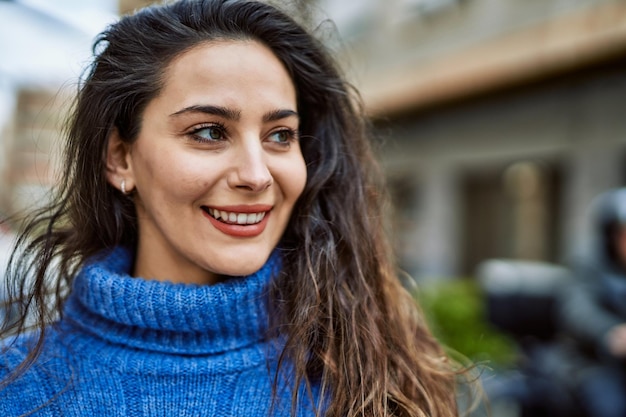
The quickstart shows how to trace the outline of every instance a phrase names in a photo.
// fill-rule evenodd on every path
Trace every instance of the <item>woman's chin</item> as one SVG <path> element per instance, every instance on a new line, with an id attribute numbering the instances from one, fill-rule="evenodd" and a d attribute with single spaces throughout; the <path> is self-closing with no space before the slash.
<path id="1" fill-rule="evenodd" d="M 252 275 L 263 267 L 269 257 L 269 253 L 268 256 L 264 258 L 260 257 L 256 257 L 252 260 L 246 261 L 244 266 L 242 263 L 243 256 L 230 262 L 225 262 L 219 267 L 214 269 L 215 272 L 220 275 L 226 277 L 236 277 Z"/>

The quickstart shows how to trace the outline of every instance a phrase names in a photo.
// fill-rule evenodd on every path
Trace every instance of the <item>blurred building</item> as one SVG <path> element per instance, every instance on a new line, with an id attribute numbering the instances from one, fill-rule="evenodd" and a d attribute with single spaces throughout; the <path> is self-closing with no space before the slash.
<path id="1" fill-rule="evenodd" d="M 59 147 L 61 140 L 61 127 L 67 112 L 69 99 L 63 92 L 24 87 L 16 90 L 16 100 L 13 117 L 6 126 L 0 143 L 5 157 L 1 165 L 2 171 L 0 201 L 0 210 L 5 213 L 19 213 L 45 201 L 50 188 L 56 179 L 56 169 L 59 165 Z"/>
<path id="2" fill-rule="evenodd" d="M 93 37 L 117 16 L 110 11 L 110 0 L 95 0 L 87 3 L 80 0 L 59 0 L 52 2 L 45 0 L 1 0 L 0 8 L 0 218 L 13 214 L 19 214 L 40 204 L 49 196 L 49 189 L 56 179 L 63 125 L 82 70 L 88 61 Z"/>
<path id="3" fill-rule="evenodd" d="M 472 274 L 477 263 L 486 258 L 499 257 L 562 262 L 591 248 L 586 209 L 592 197 L 605 189 L 626 184 L 626 6 L 622 0 L 362 0 L 358 5 L 328 0 L 321 3 L 322 9 L 335 20 L 342 39 L 336 46 L 347 70 L 361 90 L 366 107 L 374 119 L 382 140 L 381 151 L 398 208 L 395 218 L 398 251 L 405 269 L 416 277 L 461 276 Z"/>

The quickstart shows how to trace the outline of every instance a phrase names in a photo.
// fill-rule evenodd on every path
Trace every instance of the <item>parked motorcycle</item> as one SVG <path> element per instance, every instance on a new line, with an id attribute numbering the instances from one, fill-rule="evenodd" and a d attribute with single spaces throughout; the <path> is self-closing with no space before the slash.
<path id="1" fill-rule="evenodd" d="M 519 347 L 519 359 L 515 369 L 497 370 L 483 377 L 485 391 L 492 408 L 509 409 L 508 416 L 492 415 L 496 417 L 590 417 L 584 415 L 576 397 L 574 382 L 577 369 L 573 353 L 575 349 L 560 337 L 556 317 L 556 305 L 559 291 L 571 283 L 572 277 L 568 269 L 554 264 L 514 260 L 492 259 L 479 264 L 476 275 L 486 298 L 486 312 L 488 321 L 500 330 L 513 338 Z"/>

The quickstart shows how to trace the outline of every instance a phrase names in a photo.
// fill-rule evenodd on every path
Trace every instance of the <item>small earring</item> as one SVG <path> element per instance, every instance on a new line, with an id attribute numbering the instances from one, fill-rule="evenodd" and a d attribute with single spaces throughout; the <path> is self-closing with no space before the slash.
<path id="1" fill-rule="evenodd" d="M 125 195 L 127 194 L 126 188 L 126 184 L 125 179 L 122 179 L 120 185 L 121 192 Z"/>

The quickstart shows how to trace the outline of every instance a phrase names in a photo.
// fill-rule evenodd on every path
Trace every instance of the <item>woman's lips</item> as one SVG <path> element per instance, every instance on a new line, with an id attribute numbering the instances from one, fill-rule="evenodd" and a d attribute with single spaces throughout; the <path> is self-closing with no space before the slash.
<path id="1" fill-rule="evenodd" d="M 238 237 L 253 237 L 261 234 L 264 230 L 267 224 L 272 206 L 268 205 L 234 205 L 230 206 L 216 206 L 214 207 L 202 206 L 203 213 L 215 228 L 228 235 Z"/>

